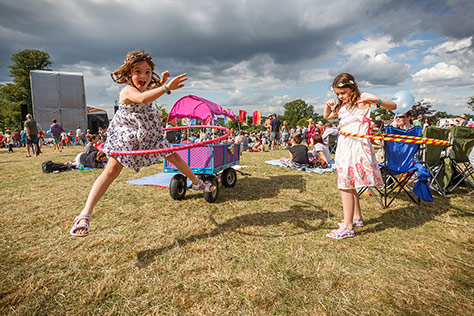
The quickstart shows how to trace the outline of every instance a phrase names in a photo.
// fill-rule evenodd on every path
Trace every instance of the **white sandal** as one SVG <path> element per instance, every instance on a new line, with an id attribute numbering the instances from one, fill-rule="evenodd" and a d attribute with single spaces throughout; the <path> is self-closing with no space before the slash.
<path id="1" fill-rule="evenodd" d="M 211 192 L 215 191 L 216 188 L 213 186 L 211 182 L 204 182 L 201 178 L 197 184 L 193 184 L 192 187 L 192 189 L 207 192 Z"/>
<path id="2" fill-rule="evenodd" d="M 326 237 L 332 239 L 339 240 L 347 238 L 351 238 L 355 236 L 355 232 L 354 229 L 350 230 L 345 226 L 341 224 L 339 229 L 332 230 L 328 235 L 327 233 Z M 333 235 L 330 234 L 332 233 Z"/>
<path id="3" fill-rule="evenodd" d="M 74 237 L 84 237 L 88 235 L 89 231 L 90 215 L 88 214 L 84 215 L 80 215 L 75 218 L 75 221 L 73 226 L 70 231 L 70 235 Z M 80 229 L 83 229 L 87 232 L 84 234 L 76 234 L 75 232 Z M 79 224 L 80 220 L 81 222 L 82 220 L 86 220 L 86 223 Z"/>

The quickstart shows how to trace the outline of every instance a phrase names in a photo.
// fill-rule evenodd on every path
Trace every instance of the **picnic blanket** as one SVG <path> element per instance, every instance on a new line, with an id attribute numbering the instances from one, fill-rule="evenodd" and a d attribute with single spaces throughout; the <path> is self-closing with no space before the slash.
<path id="1" fill-rule="evenodd" d="M 153 175 L 144 177 L 137 179 L 126 181 L 126 183 L 128 183 L 136 185 L 155 186 L 165 188 L 169 188 L 169 185 L 172 178 L 177 173 L 160 173 Z M 187 188 L 191 187 L 192 183 L 191 180 L 187 179 Z"/>
<path id="2" fill-rule="evenodd" d="M 126 183 L 128 183 L 136 185 L 155 186 L 165 188 L 169 188 L 169 185 L 172 178 L 177 173 L 160 173 L 153 175 L 144 177 L 137 179 L 126 181 Z M 239 170 L 246 167 L 247 166 L 237 165 L 236 166 L 232 166 L 232 168 L 238 171 Z M 191 180 L 187 179 L 187 187 L 190 188 L 192 184 Z"/>
<path id="3" fill-rule="evenodd" d="M 295 169 L 296 170 L 310 172 L 315 172 L 319 174 L 322 174 L 327 172 L 331 172 L 336 170 L 335 164 L 330 164 L 330 168 L 323 169 L 321 168 L 313 168 Z M 288 168 L 290 168 L 286 166 L 278 159 L 276 159 L 274 160 L 265 161 L 265 163 L 272 165 L 277 166 Z"/>

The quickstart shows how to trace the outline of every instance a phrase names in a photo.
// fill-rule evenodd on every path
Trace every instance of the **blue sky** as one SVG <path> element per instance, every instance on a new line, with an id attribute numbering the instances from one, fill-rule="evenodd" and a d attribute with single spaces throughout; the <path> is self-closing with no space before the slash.
<path id="1" fill-rule="evenodd" d="M 165 0 L 156 1 L 94 0 L 69 0 L 63 1 L 41 0 L 0 0 L 0 82 L 9 82 L 9 58 L 14 53 L 27 48 L 39 49 L 49 53 L 53 62 L 52 70 L 82 72 L 85 77 L 87 103 L 111 110 L 121 88 L 111 81 L 109 74 L 121 64 L 126 53 L 140 48 L 151 53 L 157 63 L 157 73 L 168 69 L 174 76 L 186 71 L 190 79 L 184 88 L 158 100 L 169 109 L 182 95 L 193 94 L 206 98 L 234 111 L 241 110 L 283 114 L 283 104 L 298 99 L 303 99 L 320 113 L 326 100 L 333 97 L 330 87 L 333 78 L 342 71 L 354 74 L 361 89 L 386 98 L 401 90 L 410 90 L 417 101 L 423 99 L 430 102 L 434 109 L 454 114 L 471 113 L 466 103 L 474 93 L 474 2 L 466 0 L 424 1 L 389 0 L 317 1 L 302 0 L 288 1 L 203 0 L 199 1 Z"/>

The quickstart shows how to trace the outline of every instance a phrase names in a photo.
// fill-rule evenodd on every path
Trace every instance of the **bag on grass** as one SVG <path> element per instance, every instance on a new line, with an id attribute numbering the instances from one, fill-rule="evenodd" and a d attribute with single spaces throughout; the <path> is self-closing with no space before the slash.
<path id="1" fill-rule="evenodd" d="M 50 161 L 46 161 L 42 163 L 42 171 L 46 173 L 50 173 L 56 171 L 63 172 L 61 171 L 66 171 L 70 169 L 66 164 L 62 163 L 57 163 Z"/>

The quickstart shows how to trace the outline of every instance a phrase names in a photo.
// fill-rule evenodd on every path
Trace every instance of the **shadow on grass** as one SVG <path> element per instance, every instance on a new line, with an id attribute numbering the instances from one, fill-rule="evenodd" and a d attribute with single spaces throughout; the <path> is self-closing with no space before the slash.
<path id="1" fill-rule="evenodd" d="M 137 261 L 136 265 L 141 268 L 145 268 L 154 261 L 154 257 L 162 254 L 172 249 L 183 246 L 202 239 L 211 238 L 226 232 L 234 232 L 243 234 L 271 238 L 286 236 L 290 236 L 302 234 L 321 229 L 330 215 L 320 207 L 304 202 L 298 201 L 299 205 L 293 205 L 288 211 L 280 212 L 271 212 L 247 214 L 232 218 L 220 224 L 215 219 L 211 213 L 209 219 L 215 227 L 212 231 L 200 234 L 196 234 L 183 239 L 179 239 L 169 245 L 155 249 L 146 250 L 140 251 L 137 255 Z M 252 234 L 238 231 L 243 228 L 254 226 L 270 226 L 279 225 L 283 223 L 290 223 L 299 228 L 305 230 L 300 233 L 275 235 Z M 305 222 L 305 220 L 321 220 L 317 226 L 312 226 Z M 316 208 L 316 211 L 309 208 Z"/>
<path id="2" fill-rule="evenodd" d="M 437 197 L 434 202 L 425 202 L 421 201 L 421 205 L 410 204 L 412 205 L 400 208 L 390 208 L 385 212 L 376 218 L 364 222 L 366 226 L 376 225 L 359 233 L 362 235 L 377 232 L 396 227 L 402 230 L 406 230 L 424 225 L 427 222 L 434 220 L 436 216 L 438 216 L 449 211 L 451 207 L 450 199 L 447 197 Z"/>
<path id="3" fill-rule="evenodd" d="M 306 181 L 302 175 L 280 175 L 276 176 L 271 176 L 266 178 L 246 177 L 241 179 L 239 178 L 234 188 L 224 188 L 221 184 L 220 189 L 219 196 L 217 203 L 231 200 L 248 201 L 259 200 L 263 198 L 270 198 L 278 196 L 281 190 L 292 189 L 296 190 L 301 193 L 306 191 Z"/>

